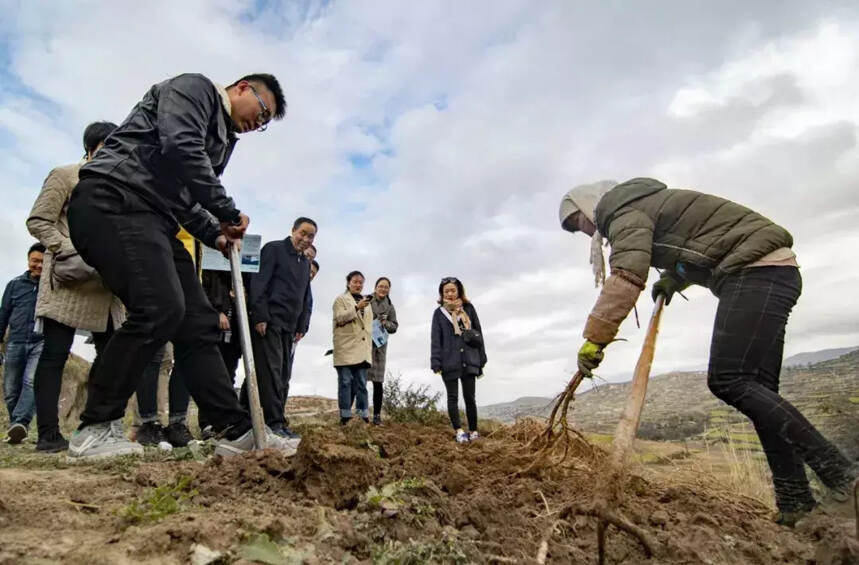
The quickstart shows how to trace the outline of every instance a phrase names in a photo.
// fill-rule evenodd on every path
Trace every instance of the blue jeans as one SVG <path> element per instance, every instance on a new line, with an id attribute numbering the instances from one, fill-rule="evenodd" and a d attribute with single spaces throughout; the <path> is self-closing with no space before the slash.
<path id="1" fill-rule="evenodd" d="M 42 352 L 43 342 L 33 343 L 8 343 L 7 348 L 4 375 L 4 397 L 10 420 L 10 424 L 21 424 L 27 427 L 33 418 L 35 410 L 34 389 L 33 390 L 34 377 L 39 358 Z"/>
<path id="2" fill-rule="evenodd" d="M 368 398 L 366 384 L 367 367 L 363 365 L 357 365 L 341 366 L 335 367 L 338 375 L 338 402 L 341 418 L 350 418 L 352 399 L 354 396 L 356 410 L 362 418 L 368 418 Z"/>

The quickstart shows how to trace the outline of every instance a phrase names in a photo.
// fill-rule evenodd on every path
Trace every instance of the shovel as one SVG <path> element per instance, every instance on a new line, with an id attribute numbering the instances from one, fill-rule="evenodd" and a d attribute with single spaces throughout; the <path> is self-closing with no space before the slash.
<path id="1" fill-rule="evenodd" d="M 613 441 L 613 451 L 611 457 L 611 464 L 619 469 L 624 463 L 630 451 L 639 426 L 642 409 L 645 401 L 647 385 L 655 350 L 656 339 L 665 298 L 661 293 L 657 298 L 647 331 L 640 356 L 636 365 L 627 402 L 621 418 L 617 426 Z"/>
<path id="2" fill-rule="evenodd" d="M 259 398 L 259 394 L 251 341 L 251 333 L 241 273 L 241 261 L 239 249 L 236 245 L 230 245 L 230 264 L 237 314 L 248 396 L 248 402 L 250 410 L 255 448 L 258 450 L 266 448 L 265 424 Z"/>

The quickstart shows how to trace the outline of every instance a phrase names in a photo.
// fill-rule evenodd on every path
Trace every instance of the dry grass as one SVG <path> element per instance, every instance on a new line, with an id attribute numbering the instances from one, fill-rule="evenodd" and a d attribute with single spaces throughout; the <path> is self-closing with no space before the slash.
<path id="1" fill-rule="evenodd" d="M 731 492 L 757 500 L 769 506 L 774 507 L 771 473 L 765 456 L 760 449 L 749 448 L 748 443 L 738 438 L 727 428 L 719 428 L 716 432 L 709 430 L 706 437 L 713 439 L 705 443 L 706 458 L 700 462 L 710 473 L 721 478 L 726 489 Z"/>

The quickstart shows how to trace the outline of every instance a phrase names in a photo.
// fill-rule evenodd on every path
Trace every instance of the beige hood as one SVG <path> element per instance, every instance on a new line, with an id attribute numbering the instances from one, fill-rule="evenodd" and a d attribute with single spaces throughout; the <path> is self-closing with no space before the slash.
<path id="1" fill-rule="evenodd" d="M 562 226 L 567 217 L 580 210 L 587 219 L 596 224 L 594 213 L 601 198 L 610 190 L 615 187 L 618 183 L 612 180 L 604 180 L 576 186 L 565 194 L 560 204 L 559 213 L 559 220 Z M 603 238 L 597 229 L 592 237 L 590 251 L 590 262 L 593 267 L 596 287 L 600 286 L 605 280 L 605 272 L 603 250 Z"/>

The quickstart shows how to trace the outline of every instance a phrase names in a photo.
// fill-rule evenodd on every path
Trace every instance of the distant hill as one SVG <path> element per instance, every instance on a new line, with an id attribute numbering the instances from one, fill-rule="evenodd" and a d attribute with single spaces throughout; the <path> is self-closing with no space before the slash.
<path id="1" fill-rule="evenodd" d="M 794 355 L 783 360 L 783 367 L 791 367 L 818 363 L 837 358 L 854 351 L 859 350 L 859 346 L 852 347 L 827 349 L 813 352 L 807 352 Z"/>
<path id="2" fill-rule="evenodd" d="M 677 372 L 651 377 L 638 437 L 656 440 L 679 440 L 705 436 L 714 437 L 735 433 L 744 442 L 756 444 L 755 437 L 745 417 L 713 396 L 707 389 L 705 372 Z M 781 393 L 794 404 L 826 435 L 855 458 L 859 458 L 859 349 L 845 355 L 810 365 L 801 364 L 782 370 Z M 626 401 L 629 383 L 612 383 L 600 385 L 577 396 L 571 408 L 571 422 L 581 430 L 606 434 L 612 434 Z M 528 397 L 526 402 L 515 401 L 481 408 L 481 416 L 508 422 L 527 416 L 548 416 L 552 399 Z M 815 351 L 808 356 L 824 353 Z"/>

